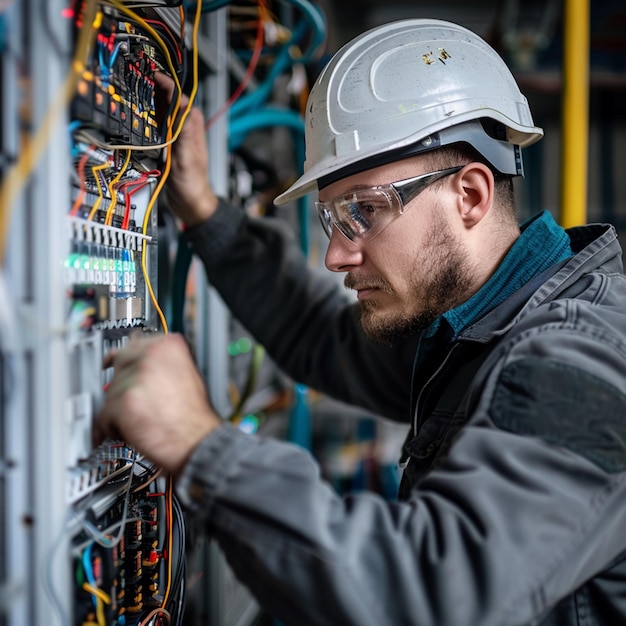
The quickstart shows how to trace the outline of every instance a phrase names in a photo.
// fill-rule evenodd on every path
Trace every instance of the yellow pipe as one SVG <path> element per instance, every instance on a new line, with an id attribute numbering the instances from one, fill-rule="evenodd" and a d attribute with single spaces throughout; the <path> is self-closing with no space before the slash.
<path id="1" fill-rule="evenodd" d="M 563 109 L 561 176 L 561 224 L 566 227 L 584 224 L 587 220 L 588 148 L 589 82 L 589 0 L 566 0 L 564 8 L 564 26 Z"/>

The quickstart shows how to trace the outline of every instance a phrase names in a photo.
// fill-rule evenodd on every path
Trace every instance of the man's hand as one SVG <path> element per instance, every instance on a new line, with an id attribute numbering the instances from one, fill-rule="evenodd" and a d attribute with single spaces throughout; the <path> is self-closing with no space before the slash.
<path id="1" fill-rule="evenodd" d="M 218 202 L 210 184 L 208 176 L 208 150 L 202 112 L 195 106 L 190 112 L 177 139 L 172 146 L 172 157 L 171 170 L 165 188 L 168 207 L 188 226 L 193 226 L 202 222 L 211 217 L 217 208 Z M 155 80 L 158 92 L 157 105 L 159 115 L 164 115 L 173 97 L 174 89 L 174 81 L 163 73 L 156 73 Z M 183 96 L 177 118 L 173 124 L 173 132 L 177 130 L 181 115 L 188 105 L 188 98 Z"/>
<path id="2" fill-rule="evenodd" d="M 106 437 L 122 439 L 156 464 L 175 475 L 179 473 L 193 450 L 201 440 L 221 423 L 211 407 L 204 383 L 196 367 L 184 338 L 179 334 L 133 337 L 128 346 L 107 356 L 105 360 L 105 366 L 114 366 L 114 376 L 107 391 L 104 405 L 97 418 L 94 431 L 95 444 L 100 443 Z"/>

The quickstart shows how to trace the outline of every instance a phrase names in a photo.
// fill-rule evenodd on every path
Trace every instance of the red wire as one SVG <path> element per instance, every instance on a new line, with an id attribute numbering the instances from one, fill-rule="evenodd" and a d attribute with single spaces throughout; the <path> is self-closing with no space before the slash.
<path id="1" fill-rule="evenodd" d="M 144 19 L 148 23 L 158 25 L 164 28 L 168 33 L 171 39 L 171 40 L 175 47 L 176 53 L 179 63 L 182 63 L 182 54 L 180 48 L 175 44 L 176 40 L 174 36 L 168 26 L 164 22 L 152 19 Z"/>
<path id="2" fill-rule="evenodd" d="M 125 211 L 124 216 L 121 227 L 123 229 L 128 229 L 129 225 L 131 209 L 131 196 L 137 191 L 142 188 L 148 183 L 147 179 L 147 175 L 145 172 L 140 178 L 132 183 L 127 183 L 128 186 L 132 186 L 134 188 L 131 190 L 125 190 Z"/>
<path id="3" fill-rule="evenodd" d="M 147 172 L 143 172 L 138 179 L 134 179 L 126 182 L 119 186 L 119 191 L 124 191 L 125 201 L 125 211 L 121 227 L 123 229 L 128 229 L 129 225 L 131 208 L 130 200 L 132 195 L 147 184 L 150 176 L 157 177 L 162 173 L 158 170 L 152 170 Z"/>
<path id="4" fill-rule="evenodd" d="M 255 44 L 252 56 L 244 77 L 236 89 L 230 97 L 207 122 L 205 127 L 206 132 L 212 125 L 239 97 L 252 77 L 258 63 L 262 51 L 263 41 L 263 20 L 259 14 Z M 264 8 L 265 4 L 264 0 L 259 0 L 259 9 Z"/>

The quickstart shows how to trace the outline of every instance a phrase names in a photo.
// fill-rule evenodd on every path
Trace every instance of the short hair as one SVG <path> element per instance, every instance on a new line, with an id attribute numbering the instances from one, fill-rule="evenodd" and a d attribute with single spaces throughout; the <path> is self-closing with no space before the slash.
<path id="1" fill-rule="evenodd" d="M 513 175 L 499 173 L 476 149 L 466 143 L 456 143 L 433 150 L 425 155 L 430 161 L 430 167 L 434 170 L 443 169 L 472 162 L 479 162 L 489 167 L 494 176 L 494 204 L 502 211 L 505 218 L 518 220 L 513 182 Z"/>

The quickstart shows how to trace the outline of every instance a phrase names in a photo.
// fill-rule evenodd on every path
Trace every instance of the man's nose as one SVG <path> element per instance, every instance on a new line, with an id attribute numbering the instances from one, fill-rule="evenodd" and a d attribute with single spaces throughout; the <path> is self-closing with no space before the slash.
<path id="1" fill-rule="evenodd" d="M 331 236 L 325 257 L 325 265 L 330 271 L 339 272 L 343 272 L 348 271 L 352 268 L 361 264 L 363 260 L 363 257 L 360 240 L 350 241 L 335 227 L 333 227 Z"/>

